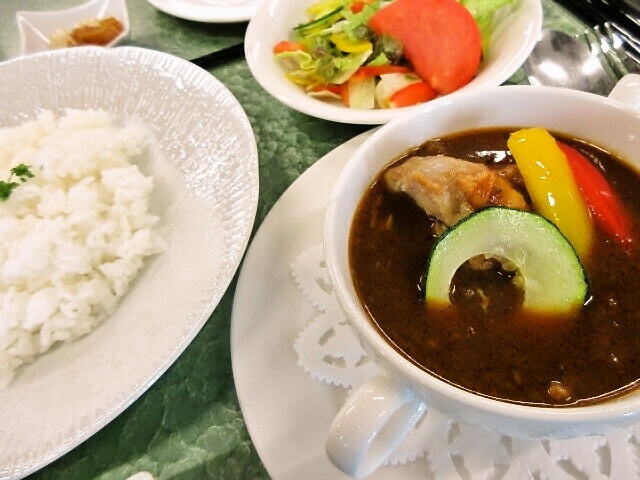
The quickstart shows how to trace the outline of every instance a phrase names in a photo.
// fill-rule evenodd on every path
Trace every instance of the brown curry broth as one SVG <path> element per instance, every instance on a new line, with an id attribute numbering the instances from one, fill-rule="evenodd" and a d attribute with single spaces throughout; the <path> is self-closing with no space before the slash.
<path id="1" fill-rule="evenodd" d="M 427 312 L 422 290 L 423 275 L 434 240 L 431 220 L 407 195 L 388 192 L 383 181 L 376 181 L 362 200 L 352 227 L 350 242 L 350 260 L 357 290 L 363 304 L 379 328 L 404 355 L 418 365 L 449 382 L 478 393 L 515 402 L 539 405 L 557 404 L 547 394 L 550 383 L 559 380 L 574 393 L 564 404 L 586 404 L 627 389 L 640 379 L 640 309 L 638 252 L 637 243 L 629 256 L 597 230 L 592 253 L 585 262 L 592 299 L 576 318 L 530 318 L 519 309 L 521 294 L 503 274 L 483 275 L 461 267 L 454 279 L 456 315 Z M 428 142 L 403 156 L 444 154 L 458 158 L 492 164 L 513 161 L 505 143 L 511 130 L 503 129 L 470 132 Z M 602 166 L 634 219 L 640 218 L 640 179 L 636 172 L 600 149 L 580 141 L 562 138 Z M 482 315 L 474 296 L 463 294 L 473 290 L 475 282 L 482 282 L 484 291 L 493 306 L 490 315 Z"/>

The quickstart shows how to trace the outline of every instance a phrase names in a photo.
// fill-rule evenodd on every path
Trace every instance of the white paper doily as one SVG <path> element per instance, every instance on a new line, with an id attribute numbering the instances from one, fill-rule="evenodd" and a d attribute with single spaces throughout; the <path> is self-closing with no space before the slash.
<path id="1" fill-rule="evenodd" d="M 602 435 L 569 439 L 540 441 L 507 437 L 473 426 L 454 421 L 431 408 L 422 418 L 415 429 L 392 455 L 387 463 L 394 465 L 406 463 L 426 455 L 430 469 L 436 479 L 550 479 L 632 479 L 638 476 L 637 452 L 640 436 L 640 426 Z M 322 243 L 303 251 L 294 261 L 291 268 L 292 278 L 302 294 L 318 312 L 303 329 L 293 344 L 300 366 L 315 379 L 341 388 L 354 389 L 377 372 L 377 368 L 367 356 L 346 320 L 346 316 L 332 293 L 329 275 L 325 265 Z"/>

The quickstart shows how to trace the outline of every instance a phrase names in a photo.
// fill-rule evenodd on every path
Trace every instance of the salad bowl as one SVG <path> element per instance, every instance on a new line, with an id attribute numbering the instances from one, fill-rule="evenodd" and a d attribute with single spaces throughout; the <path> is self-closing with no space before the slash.
<path id="1" fill-rule="evenodd" d="M 390 109 L 355 109 L 344 106 L 338 102 L 331 102 L 308 95 L 303 89 L 286 78 L 284 69 L 273 53 L 274 46 L 283 40 L 290 40 L 294 28 L 308 20 L 305 10 L 316 2 L 312 0 L 265 0 L 249 23 L 245 38 L 245 53 L 250 71 L 264 89 L 282 103 L 304 114 L 327 120 L 344 123 L 379 125 L 416 110 L 421 105 Z M 490 45 L 474 78 L 464 86 L 450 95 L 483 87 L 500 85 L 508 79 L 518 70 L 534 48 L 542 26 L 542 10 L 540 0 L 519 0 L 510 11 L 498 10 L 493 21 Z"/>

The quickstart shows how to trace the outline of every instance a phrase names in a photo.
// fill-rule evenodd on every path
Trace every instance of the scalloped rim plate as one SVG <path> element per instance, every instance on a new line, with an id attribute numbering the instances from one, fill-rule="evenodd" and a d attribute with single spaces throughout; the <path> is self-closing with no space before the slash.
<path id="1" fill-rule="evenodd" d="M 176 17 L 193 21 L 213 23 L 230 23 L 247 21 L 251 19 L 260 6 L 261 0 L 146 0 L 152 5 L 159 10 Z"/>
<path id="2" fill-rule="evenodd" d="M 34 362 L 21 368 L 6 389 L 0 391 L 0 479 L 15 479 L 28 475 L 66 453 L 105 426 L 149 388 L 184 351 L 218 305 L 239 265 L 253 227 L 258 203 L 258 156 L 254 133 L 244 110 L 228 89 L 212 75 L 184 60 L 158 51 L 132 47 L 107 48 L 81 47 L 44 52 L 0 63 L 0 127 L 22 124 L 44 109 L 60 115 L 64 108 L 104 108 L 120 122 L 140 122 L 150 128 L 156 140 L 152 153 L 138 162 L 142 172 L 153 175 L 155 186 L 149 211 L 160 216 L 159 233 L 168 241 L 168 250 L 149 259 L 114 313 L 90 334 L 74 342 L 58 346 Z"/>
<path id="3" fill-rule="evenodd" d="M 84 4 L 69 9 L 53 11 L 20 11 L 16 13 L 16 20 L 20 34 L 21 55 L 24 55 L 52 49 L 50 38 L 57 30 L 72 30 L 80 23 L 88 19 L 114 17 L 122 23 L 123 31 L 106 46 L 115 46 L 129 37 L 130 27 L 128 12 L 125 0 L 92 0 Z"/>
<path id="4" fill-rule="evenodd" d="M 260 226 L 248 250 L 238 278 L 231 319 L 231 347 L 233 374 L 239 401 L 249 434 L 272 480 L 347 480 L 351 479 L 331 464 L 325 452 L 325 438 L 332 421 L 345 399 L 346 389 L 315 380 L 300 366 L 293 344 L 303 328 L 317 313 L 295 284 L 291 276 L 290 266 L 302 252 L 322 242 L 324 210 L 337 176 L 347 160 L 373 132 L 368 131 L 346 142 L 319 159 L 294 182 L 278 200 Z M 422 459 L 401 466 L 381 468 L 365 480 L 425 480 L 426 462 Z"/>
<path id="5" fill-rule="evenodd" d="M 258 11 L 248 25 L 245 40 L 245 55 L 251 72 L 263 88 L 282 103 L 305 114 L 327 120 L 345 123 L 374 125 L 386 123 L 393 119 L 419 109 L 421 105 L 396 109 L 357 110 L 319 100 L 305 94 L 303 90 L 286 79 L 283 70 L 275 60 L 272 51 L 273 46 L 279 41 L 289 38 L 292 28 L 305 20 L 304 10 L 314 0 L 264 0 Z M 501 19 L 494 32 L 489 57 L 481 66 L 477 76 L 468 85 L 449 95 L 482 87 L 499 85 L 507 80 L 517 71 L 534 48 L 542 27 L 542 9 L 540 0 L 522 0 L 521 4 L 516 12 Z"/>

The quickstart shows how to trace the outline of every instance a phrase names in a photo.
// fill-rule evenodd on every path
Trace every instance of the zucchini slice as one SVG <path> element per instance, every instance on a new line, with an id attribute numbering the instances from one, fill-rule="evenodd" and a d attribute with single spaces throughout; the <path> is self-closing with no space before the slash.
<path id="1" fill-rule="evenodd" d="M 340 6 L 326 14 L 309 22 L 300 24 L 292 29 L 298 32 L 303 35 L 307 35 L 314 32 L 311 31 L 319 31 L 332 25 L 338 17 L 340 13 L 344 8 L 343 6 Z"/>
<path id="2" fill-rule="evenodd" d="M 584 269 L 573 247 L 555 225 L 540 215 L 525 211 L 501 207 L 488 207 L 472 214 L 447 231 L 436 243 L 430 257 L 425 284 L 425 293 L 427 302 L 450 304 L 450 286 L 455 272 L 466 260 L 481 254 L 507 260 L 514 265 L 524 290 L 523 308 L 544 313 L 566 313 L 579 308 L 584 304 L 588 291 L 588 285 Z"/>

